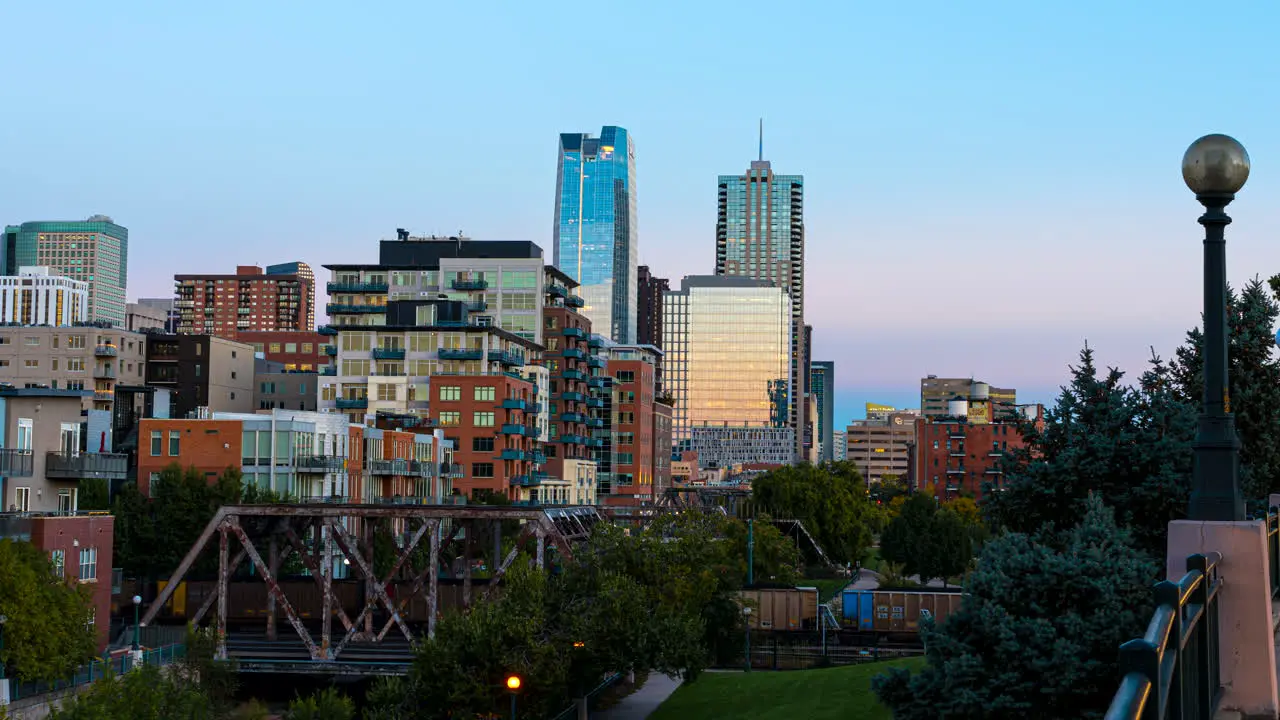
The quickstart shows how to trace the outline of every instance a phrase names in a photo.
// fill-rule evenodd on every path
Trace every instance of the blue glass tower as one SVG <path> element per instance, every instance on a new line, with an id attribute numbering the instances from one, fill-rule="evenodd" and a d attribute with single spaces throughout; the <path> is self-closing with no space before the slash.
<path id="1" fill-rule="evenodd" d="M 634 343 L 636 335 L 638 250 L 634 145 L 628 132 L 622 127 L 604 126 L 598 139 L 586 133 L 560 134 L 552 260 L 558 268 L 581 284 L 579 292 L 586 304 L 583 311 L 592 322 L 593 330 L 620 343 Z"/>

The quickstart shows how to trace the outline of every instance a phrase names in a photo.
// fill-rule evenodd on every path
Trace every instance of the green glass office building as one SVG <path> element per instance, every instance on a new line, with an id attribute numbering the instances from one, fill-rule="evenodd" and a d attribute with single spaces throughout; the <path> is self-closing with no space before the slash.
<path id="1" fill-rule="evenodd" d="M 84 221 L 35 221 L 5 227 L 3 252 L 0 256 L 0 275 L 15 275 L 20 267 L 47 266 L 52 274 L 86 282 L 89 286 L 89 319 L 123 327 L 125 323 L 128 241 L 128 230 L 102 215 L 95 215 Z"/>

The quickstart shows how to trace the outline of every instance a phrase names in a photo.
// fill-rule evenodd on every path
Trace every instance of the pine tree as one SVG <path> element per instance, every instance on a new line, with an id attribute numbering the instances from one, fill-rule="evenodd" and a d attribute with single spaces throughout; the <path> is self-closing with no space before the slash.
<path id="1" fill-rule="evenodd" d="M 1267 287 L 1257 277 L 1246 285 L 1242 293 L 1228 289 L 1228 361 L 1230 410 L 1235 415 L 1236 427 L 1241 443 L 1241 485 L 1247 501 L 1259 502 L 1270 492 L 1280 491 L 1280 362 L 1273 355 L 1275 328 L 1280 309 Z M 1202 402 L 1203 360 L 1202 354 L 1203 335 L 1198 327 L 1188 331 L 1185 343 L 1177 351 L 1171 374 L 1178 396 L 1199 408 Z M 1272 279 L 1272 287 L 1277 286 L 1278 277 Z"/>
<path id="2" fill-rule="evenodd" d="M 1004 464 L 1005 480 L 1001 490 L 985 493 L 984 510 L 1000 527 L 1017 532 L 1034 532 L 1050 522 L 1060 528 L 1072 527 L 1082 519 L 1090 493 L 1115 510 L 1119 524 L 1132 529 L 1139 545 L 1152 553 L 1163 552 L 1167 523 L 1185 514 L 1188 498 L 1195 411 L 1171 389 L 1170 369 L 1156 356 L 1135 389 L 1123 384 L 1123 373 L 1113 367 L 1100 377 L 1090 349 L 1085 346 L 1068 386 L 1064 386 L 1055 406 L 1046 412 L 1043 427 L 1025 426 L 1026 448 L 1007 453 Z"/>
<path id="3" fill-rule="evenodd" d="M 1008 533 L 987 544 L 976 569 L 969 576 L 963 605 L 938 628 L 927 622 L 922 629 L 928 666 L 914 674 L 898 668 L 873 680 L 873 688 L 882 702 L 892 709 L 895 720 L 973 719 L 992 720 L 1101 718 L 1116 689 L 1118 645 L 1141 633 L 1153 607 L 1152 587 L 1160 567 L 1136 547 L 1130 534 L 1116 524 L 1112 511 L 1097 496 L 1084 500 L 1081 524 L 1063 533 L 1050 526 L 1034 534 Z"/>

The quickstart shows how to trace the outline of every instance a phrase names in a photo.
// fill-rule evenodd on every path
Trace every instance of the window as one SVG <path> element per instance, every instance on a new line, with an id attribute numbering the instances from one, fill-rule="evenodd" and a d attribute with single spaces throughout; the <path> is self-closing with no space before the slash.
<path id="1" fill-rule="evenodd" d="M 39 359 L 24 359 L 24 368 L 39 368 Z"/>
<path id="2" fill-rule="evenodd" d="M 616 464 L 621 465 L 629 465 L 634 463 L 634 453 L 624 453 L 620 452 L 615 456 L 617 457 Z"/>
<path id="3" fill-rule="evenodd" d="M 631 432 L 619 432 L 617 435 L 617 444 L 622 445 L 630 445 L 634 443 L 634 439 L 635 433 Z"/>
<path id="4" fill-rule="evenodd" d="M 445 411 L 439 413 L 439 424 L 442 426 L 456 426 L 460 424 L 461 413 L 457 411 Z"/>
<path id="5" fill-rule="evenodd" d="M 486 412 L 477 411 L 473 413 L 473 425 L 476 427 L 490 427 L 494 426 L 495 418 L 495 413 L 490 411 Z"/>
<path id="6" fill-rule="evenodd" d="M 81 548 L 79 556 L 79 577 L 80 582 L 97 581 L 97 547 L 90 547 L 88 548 Z"/>
<path id="7" fill-rule="evenodd" d="M 237 378 L 237 374 L 236 371 L 231 371 L 231 379 L 235 379 Z"/>
<path id="8" fill-rule="evenodd" d="M 634 371 L 626 370 L 621 370 L 616 373 L 616 378 L 619 383 L 630 383 L 634 382 Z"/>
<path id="9" fill-rule="evenodd" d="M 396 385 L 388 383 L 386 384 L 377 384 L 377 400 L 382 401 L 396 401 Z"/>
<path id="10" fill-rule="evenodd" d="M 302 343 L 301 348 L 302 346 L 302 353 L 309 354 L 313 353 L 313 343 Z"/>
<path id="11" fill-rule="evenodd" d="M 65 551 L 60 549 L 51 550 L 50 557 L 53 567 L 53 574 L 58 577 L 65 576 Z"/>
<path id="12" fill-rule="evenodd" d="M 66 370 L 70 372 L 84 372 L 85 368 L 85 363 L 84 358 L 76 357 L 67 358 L 66 362 L 67 362 Z"/>
<path id="13" fill-rule="evenodd" d="M 477 478 L 490 478 L 494 477 L 494 463 L 472 463 L 472 477 Z"/>
<path id="14" fill-rule="evenodd" d="M 439 389 L 439 399 L 442 401 L 456 401 L 460 400 L 461 394 L 461 390 L 460 386 L 441 386 Z"/>
<path id="15" fill-rule="evenodd" d="M 162 431 L 152 431 L 151 436 L 150 456 L 154 457 L 162 456 Z"/>
<path id="16" fill-rule="evenodd" d="M 281 342 L 269 343 L 269 352 L 275 354 L 281 353 Z"/>
<path id="17" fill-rule="evenodd" d="M 14 493 L 14 498 L 13 509 L 18 512 L 30 512 L 30 497 L 31 491 L 30 487 L 16 487 Z"/>
<path id="18" fill-rule="evenodd" d="M 495 445 L 494 438 L 490 437 L 486 438 L 477 437 L 473 439 L 473 452 L 493 452 Z"/>
<path id="19" fill-rule="evenodd" d="M 180 454 L 180 431 L 169 431 L 169 439 L 168 456 L 175 457 Z"/>
<path id="20" fill-rule="evenodd" d="M 297 353 L 297 343 L 285 343 L 285 353 L 289 354 L 293 354 Z"/>
<path id="21" fill-rule="evenodd" d="M 30 346 L 40 346 L 40 341 L 39 337 L 33 336 L 26 336 L 25 339 L 25 345 Z"/>
<path id="22" fill-rule="evenodd" d="M 495 387 L 484 387 L 478 386 L 474 388 L 474 400 L 479 401 L 495 401 Z"/>
<path id="23" fill-rule="evenodd" d="M 19 418 L 17 430 L 17 450 L 30 452 L 33 447 L 33 420 L 29 418 Z"/>

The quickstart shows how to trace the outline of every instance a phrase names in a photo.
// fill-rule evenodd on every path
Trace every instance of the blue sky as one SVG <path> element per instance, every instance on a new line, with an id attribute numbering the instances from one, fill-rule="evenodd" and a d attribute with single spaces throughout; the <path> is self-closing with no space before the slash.
<path id="1" fill-rule="evenodd" d="M 1086 337 L 1102 361 L 1137 373 L 1152 347 L 1167 356 L 1199 314 L 1199 209 L 1179 178 L 1178 163 L 1187 143 L 1205 132 L 1234 133 L 1251 151 L 1255 173 L 1233 208 L 1228 257 L 1232 282 L 1276 273 L 1277 187 L 1277 54 L 1271 48 L 1278 11 L 1266 3 L 1242 3 L 1216 14 L 1202 3 L 854 2 L 648 2 L 607 7 L 598 3 L 272 2 L 116 2 L 11 2 L 0 7 L 6 50 L 0 57 L 0 223 L 109 214 L 131 229 L 130 296 L 169 295 L 174 272 L 230 270 L 239 263 L 368 261 L 394 229 L 536 240 L 550 253 L 557 134 L 623 124 L 637 139 L 640 259 L 673 280 L 714 268 L 715 176 L 741 171 L 756 154 L 756 118 L 765 117 L 765 153 L 778 171 L 806 175 L 808 310 L 818 357 L 837 361 L 838 424 L 859 415 L 866 399 L 910 405 L 922 375 L 975 376 L 1034 400 L 1049 400 Z"/>

